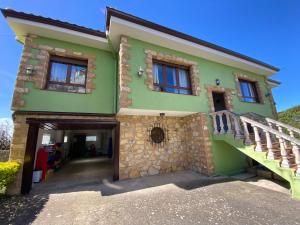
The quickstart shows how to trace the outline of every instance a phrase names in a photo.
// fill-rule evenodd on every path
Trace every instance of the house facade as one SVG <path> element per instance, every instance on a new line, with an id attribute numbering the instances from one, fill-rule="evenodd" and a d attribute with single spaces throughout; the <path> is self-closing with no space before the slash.
<path id="1" fill-rule="evenodd" d="M 214 139 L 214 133 L 231 130 L 231 119 L 225 114 L 218 119 L 212 120 L 211 113 L 226 110 L 240 115 L 250 113 L 275 119 L 277 115 L 271 89 L 280 83 L 268 78 L 279 70 L 270 65 L 224 48 L 111 8 L 107 8 L 106 23 L 106 33 L 60 21 L 6 9 L 2 12 L 12 30 L 16 33 L 18 41 L 24 45 L 12 102 L 13 117 L 15 127 L 10 155 L 10 160 L 17 160 L 23 165 L 16 182 L 9 190 L 13 193 L 27 193 L 30 189 L 39 130 L 102 129 L 109 129 L 113 130 L 114 160 L 114 179 L 125 179 L 189 169 L 207 175 L 227 175 L 243 171 L 248 167 L 246 156 L 227 142 Z"/>

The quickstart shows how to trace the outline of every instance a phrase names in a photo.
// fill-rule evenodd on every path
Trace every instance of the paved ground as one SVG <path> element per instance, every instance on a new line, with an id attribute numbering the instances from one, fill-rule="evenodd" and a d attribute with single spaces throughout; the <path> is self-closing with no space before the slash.
<path id="1" fill-rule="evenodd" d="M 112 181 L 113 173 L 113 164 L 112 159 L 105 157 L 96 157 L 94 158 L 84 158 L 72 160 L 67 164 L 62 167 L 59 171 L 49 175 L 47 178 L 46 182 L 39 183 L 33 185 L 32 192 L 34 194 L 47 193 L 51 193 L 59 189 L 60 192 L 67 191 L 67 192 L 79 186 L 94 185 L 100 185 L 103 180 L 107 180 Z"/>
<path id="2" fill-rule="evenodd" d="M 291 200 L 289 195 L 260 187 L 245 182 L 231 180 L 227 178 L 208 178 L 190 171 L 174 173 L 112 183 L 107 180 L 103 180 L 102 184 L 88 185 L 80 185 L 69 190 L 64 189 L 60 192 L 54 189 L 47 194 L 33 194 L 6 199 L 2 199 L 0 213 L 0 224 L 46 224 L 105 224 L 109 225 L 116 224 L 141 225 L 146 224 L 228 224 L 232 225 L 263 224 L 276 224 L 280 225 L 293 224 L 300 224 L 300 201 Z"/>

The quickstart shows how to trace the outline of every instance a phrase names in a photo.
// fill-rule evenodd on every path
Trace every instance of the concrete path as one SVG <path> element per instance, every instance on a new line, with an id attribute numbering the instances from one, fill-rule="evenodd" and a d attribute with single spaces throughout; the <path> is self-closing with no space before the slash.
<path id="1" fill-rule="evenodd" d="M 140 225 L 147 224 L 228 224 L 232 225 L 263 224 L 300 224 L 300 201 L 291 200 L 289 195 L 253 185 L 245 182 L 231 180 L 225 177 L 209 178 L 190 171 L 185 171 L 174 173 L 117 182 L 113 183 L 105 179 L 101 185 L 81 185 L 68 191 L 64 189 L 60 192 L 56 190 L 51 191 L 47 194 L 33 194 L 5 199 L 1 199 L 0 218 L 0 224 L 56 224 L 105 224 L 109 225 L 116 224 Z"/>

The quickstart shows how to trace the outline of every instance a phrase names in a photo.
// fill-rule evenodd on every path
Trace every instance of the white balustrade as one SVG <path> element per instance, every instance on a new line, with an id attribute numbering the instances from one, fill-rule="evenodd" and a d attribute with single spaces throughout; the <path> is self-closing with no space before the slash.
<path id="1" fill-rule="evenodd" d="M 268 159 L 273 160 L 276 158 L 275 155 L 272 142 L 271 136 L 269 131 L 265 131 L 266 135 L 267 147 L 268 151 L 267 156 Z"/>
<path id="2" fill-rule="evenodd" d="M 258 129 L 256 126 L 253 126 L 254 133 L 255 137 L 256 147 L 255 146 L 255 151 L 262 152 L 263 148 L 262 150 L 261 140 Z"/>
<path id="3" fill-rule="evenodd" d="M 222 134 L 230 134 L 234 133 L 236 138 L 244 138 L 245 145 L 249 145 L 253 144 L 252 140 L 251 140 L 248 128 L 248 124 L 253 127 L 255 142 L 256 145 L 255 150 L 260 152 L 264 150 L 263 149 L 262 140 L 266 139 L 267 155 L 267 159 L 273 160 L 280 156 L 282 160 L 281 163 L 281 167 L 288 168 L 292 167 L 295 160 L 296 168 L 295 175 L 300 177 L 300 139 L 295 138 L 295 134 L 300 135 L 300 130 L 292 127 L 283 123 L 279 122 L 269 118 L 266 119 L 268 126 L 244 116 L 240 116 L 232 112 L 224 110 L 224 111 L 215 112 L 211 114 L 213 120 L 214 132 L 215 135 Z M 276 145 L 272 144 L 278 140 L 279 144 L 280 155 L 276 155 Z M 292 148 L 293 154 L 289 155 L 289 146 L 293 147 Z M 260 135 L 259 131 L 262 131 L 264 135 Z M 283 133 L 286 129 L 289 133 Z M 243 128 L 240 127 L 240 123 L 242 124 Z M 226 124 L 225 122 L 226 117 Z"/>

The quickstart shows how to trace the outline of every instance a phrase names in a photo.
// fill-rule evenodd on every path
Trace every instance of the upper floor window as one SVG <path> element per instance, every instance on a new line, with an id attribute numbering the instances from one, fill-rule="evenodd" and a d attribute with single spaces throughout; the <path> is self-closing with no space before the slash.
<path id="1" fill-rule="evenodd" d="M 50 90 L 84 93 L 86 84 L 87 66 L 87 61 L 82 60 L 78 60 L 67 58 L 53 56 L 50 60 L 49 75 L 47 87 Z"/>
<path id="2" fill-rule="evenodd" d="M 154 61 L 153 64 L 153 78 L 154 86 L 155 90 L 156 90 L 164 92 L 182 94 L 188 94 L 186 95 L 192 94 L 191 82 L 190 81 L 189 68 L 182 66 L 167 63 L 158 61 Z"/>
<path id="3" fill-rule="evenodd" d="M 243 101 L 248 102 L 252 102 L 257 103 L 261 102 L 259 100 L 257 87 L 256 82 L 246 81 L 248 80 L 241 80 L 240 78 L 239 82 L 242 98 Z"/>

